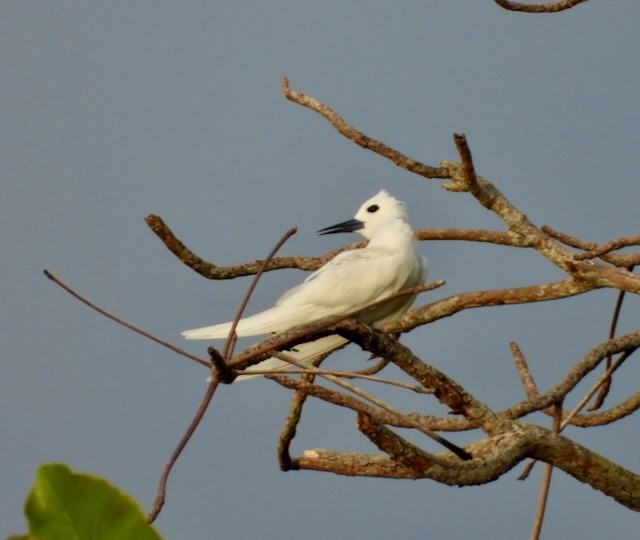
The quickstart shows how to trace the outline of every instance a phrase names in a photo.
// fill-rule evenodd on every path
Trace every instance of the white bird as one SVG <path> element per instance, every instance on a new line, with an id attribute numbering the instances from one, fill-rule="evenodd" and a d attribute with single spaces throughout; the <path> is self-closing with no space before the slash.
<path id="1" fill-rule="evenodd" d="M 286 331 L 294 327 L 315 322 L 330 316 L 343 316 L 406 289 L 424 284 L 427 272 L 427 260 L 417 252 L 417 241 L 408 220 L 403 203 L 395 199 L 384 189 L 360 206 L 355 218 L 320 230 L 318 234 L 332 234 L 342 232 L 358 232 L 370 241 L 366 247 L 341 253 L 307 278 L 303 283 L 291 289 L 281 296 L 273 307 L 240 320 L 235 330 L 239 337 Z M 393 320 L 410 307 L 416 295 L 408 295 L 383 304 L 358 316 L 359 320 L 377 327 Z M 309 363 L 320 354 L 342 347 L 348 341 L 337 335 L 330 335 L 311 342 L 301 344 L 286 353 L 301 362 Z M 185 331 L 181 334 L 188 339 L 211 339 L 227 337 L 233 323 L 226 323 Z M 275 370 L 290 367 L 288 362 L 275 358 L 269 358 L 252 369 Z"/>

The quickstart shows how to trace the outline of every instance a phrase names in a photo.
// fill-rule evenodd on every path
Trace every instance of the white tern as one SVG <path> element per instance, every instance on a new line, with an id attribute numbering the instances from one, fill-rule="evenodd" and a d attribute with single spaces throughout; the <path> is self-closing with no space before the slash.
<path id="1" fill-rule="evenodd" d="M 343 316 L 406 289 L 421 285 L 425 282 L 427 271 L 427 260 L 417 252 L 417 241 L 408 220 L 403 203 L 395 199 L 384 189 L 361 206 L 353 219 L 322 229 L 318 233 L 358 232 L 369 240 L 367 247 L 343 252 L 309 276 L 303 283 L 291 289 L 281 296 L 273 307 L 240 320 L 235 331 L 239 337 L 286 331 L 294 327 L 315 322 L 330 316 Z M 408 309 L 416 295 L 408 295 L 383 304 L 358 316 L 359 320 L 376 327 L 391 321 Z M 285 353 L 302 362 L 309 363 L 317 356 L 343 346 L 347 340 L 337 335 L 330 335 L 295 347 Z M 184 331 L 182 335 L 188 339 L 207 339 L 224 338 L 228 335 L 232 322 Z M 291 365 L 278 358 L 269 358 L 252 369 L 269 370 L 285 369 Z"/>

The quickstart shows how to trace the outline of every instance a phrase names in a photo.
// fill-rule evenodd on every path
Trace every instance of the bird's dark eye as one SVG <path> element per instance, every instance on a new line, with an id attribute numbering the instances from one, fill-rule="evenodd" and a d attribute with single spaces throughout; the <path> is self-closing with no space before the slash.
<path id="1" fill-rule="evenodd" d="M 374 213 L 379 210 L 379 206 L 374 204 L 375 205 L 372 205 L 367 208 L 367 212 L 372 213 Z"/>

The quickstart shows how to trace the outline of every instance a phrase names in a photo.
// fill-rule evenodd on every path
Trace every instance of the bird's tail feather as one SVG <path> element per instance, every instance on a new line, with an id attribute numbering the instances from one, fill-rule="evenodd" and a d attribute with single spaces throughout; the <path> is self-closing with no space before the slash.
<path id="1" fill-rule="evenodd" d="M 235 330 L 236 334 L 240 337 L 257 335 L 283 331 L 300 324 L 300 321 L 312 322 L 308 314 L 314 311 L 315 320 L 321 319 L 324 315 L 318 312 L 317 307 L 305 305 L 291 306 L 277 305 L 271 308 L 240 320 Z M 231 330 L 232 323 L 228 322 L 212 326 L 183 331 L 182 335 L 187 339 L 210 339 L 225 338 Z"/>
<path id="2" fill-rule="evenodd" d="M 313 360 L 318 356 L 329 352 L 344 346 L 347 342 L 347 340 L 337 335 L 329 335 L 314 341 L 296 345 L 291 351 L 283 351 L 286 355 L 291 357 L 304 364 L 310 365 Z M 264 370 L 277 371 L 291 368 L 296 370 L 296 366 L 278 358 L 272 357 L 254 366 L 248 368 L 241 373 L 245 373 L 257 370 Z M 237 380 L 244 380 L 260 376 L 261 375 L 240 375 Z"/>

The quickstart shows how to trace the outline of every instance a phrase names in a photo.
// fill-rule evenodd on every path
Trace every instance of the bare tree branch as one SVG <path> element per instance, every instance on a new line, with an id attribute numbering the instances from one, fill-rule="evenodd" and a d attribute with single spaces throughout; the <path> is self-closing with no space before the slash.
<path id="1" fill-rule="evenodd" d="M 345 316 L 324 320 L 274 335 L 231 357 L 212 350 L 212 361 L 220 378 L 225 369 L 242 369 L 273 356 L 288 358 L 283 352 L 301 343 L 337 333 L 385 362 L 392 362 L 454 413 L 444 417 L 401 412 L 388 403 L 335 377 L 344 374 L 309 368 L 300 380 L 278 374 L 266 375 L 282 386 L 294 391 L 290 411 L 278 442 L 278 456 L 282 470 L 307 469 L 353 476 L 373 476 L 389 478 L 428 478 L 450 485 L 476 485 L 494 480 L 527 458 L 544 461 L 547 465 L 533 536 L 539 534 L 553 466 L 559 468 L 631 509 L 640 510 L 640 477 L 559 434 L 566 425 L 592 427 L 620 420 L 640 409 L 640 392 L 625 398 L 619 404 L 599 413 L 579 413 L 599 386 L 640 347 L 640 329 L 615 338 L 611 329 L 609 339 L 591 348 L 556 384 L 545 390 L 538 389 L 522 352 L 514 342 L 509 345 L 527 398 L 501 411 L 495 412 L 444 373 L 427 364 L 393 336 L 453 315 L 466 309 L 559 300 L 605 287 L 640 294 L 640 276 L 632 271 L 634 264 L 640 263 L 640 253 L 627 254 L 613 253 L 621 248 L 640 244 L 640 234 L 617 238 L 600 246 L 535 224 L 492 183 L 477 173 L 466 137 L 457 133 L 453 137 L 461 162 L 442 161 L 439 167 L 428 166 L 360 132 L 324 103 L 291 88 L 286 78 L 281 78 L 282 91 L 287 99 L 317 112 L 349 140 L 424 178 L 448 180 L 442 187 L 453 192 L 469 194 L 503 221 L 506 231 L 458 229 L 416 229 L 417 239 L 483 242 L 509 247 L 533 249 L 567 276 L 562 281 L 502 289 L 462 292 L 413 308 L 393 322 L 375 330 L 353 318 L 373 305 Z M 387 455 L 381 456 L 316 450 L 306 451 L 300 458 L 290 456 L 290 449 L 307 395 L 356 412 L 360 431 Z M 171 252 L 191 268 L 210 279 L 225 279 L 281 268 L 317 269 L 341 251 L 363 246 L 362 241 L 318 257 L 283 257 L 224 267 L 206 262 L 183 245 L 158 216 L 147 216 L 146 221 Z M 444 439 L 433 431 L 456 431 L 478 429 L 484 437 L 465 448 L 466 462 L 445 453 L 431 453 L 402 438 L 389 427 L 415 429 L 439 441 Z M 562 409 L 561 404 L 596 367 L 613 354 L 622 355 L 570 412 Z M 585 0 L 527 4 L 496 0 L 505 9 L 532 12 L 555 12 L 575 6 Z M 537 411 L 554 416 L 554 431 L 516 420 Z M 359 397 L 315 384 L 314 375 L 320 375 Z M 420 291 L 412 290 L 400 294 L 414 294 Z M 440 282 L 421 289 L 435 288 Z M 408 390 L 416 384 L 406 383 Z M 376 378 L 382 385 L 388 381 Z"/>
<path id="2" fill-rule="evenodd" d="M 151 508 L 146 517 L 148 523 L 153 523 L 157 518 L 165 504 L 168 479 L 173 467 L 199 425 L 218 387 L 219 381 L 214 378 L 209 384 L 194 417 L 191 421 L 186 431 L 171 454 L 163 469 L 158 485 L 157 492 Z"/>
<path id="3" fill-rule="evenodd" d="M 598 454 L 561 435 L 554 434 L 537 426 L 530 425 L 529 429 L 536 442 L 532 457 L 551 464 L 569 474 L 578 480 L 613 498 L 619 503 L 635 511 L 640 511 L 640 476 L 618 465 Z"/>
<path id="4" fill-rule="evenodd" d="M 545 512 L 546 508 L 553 470 L 553 466 L 551 464 L 547 464 L 544 471 L 538 499 L 538 505 L 530 538 L 533 540 L 538 540 L 540 537 Z M 560 420 L 562 409 L 561 403 L 555 403 L 553 409 L 554 409 L 553 422 L 553 432 L 558 433 L 561 431 Z"/>
<path id="5" fill-rule="evenodd" d="M 507 10 L 528 13 L 553 13 L 573 8 L 577 5 L 587 1 L 588 0 L 560 0 L 539 4 L 529 4 L 517 2 L 513 2 L 509 0 L 494 0 L 495 3 Z"/>
<path id="6" fill-rule="evenodd" d="M 169 349 L 178 354 L 201 364 L 207 367 L 211 367 L 211 363 L 187 352 L 137 327 L 110 313 L 104 309 L 89 301 L 57 278 L 52 273 L 45 269 L 43 272 L 47 278 L 59 286 L 78 300 L 102 315 L 132 331 Z"/>
<path id="7" fill-rule="evenodd" d="M 293 395 L 290 404 L 288 413 L 280 433 L 277 446 L 277 455 L 281 471 L 286 471 L 294 469 L 293 460 L 290 453 L 290 446 L 296 434 L 297 428 L 300 421 L 304 405 L 309 394 L 300 390 L 296 390 Z M 312 373 L 302 375 L 302 382 L 312 385 L 315 377 Z M 279 377 L 289 380 L 293 380 L 282 376 L 268 376 L 276 378 Z"/>
<path id="8" fill-rule="evenodd" d="M 600 246 L 598 246 L 594 249 L 574 256 L 575 260 L 583 260 L 595 258 L 625 247 L 640 245 L 640 235 L 631 235 L 631 236 L 614 239 Z"/>
<path id="9" fill-rule="evenodd" d="M 591 290 L 588 285 L 570 278 L 563 281 L 552 283 L 504 289 L 476 291 L 461 293 L 409 310 L 394 321 L 381 327 L 383 331 L 390 333 L 397 332 L 407 332 L 415 328 L 455 314 L 464 310 L 482 307 L 519 304 L 554 300 L 579 295 Z"/>
<path id="10" fill-rule="evenodd" d="M 466 449 L 476 457 L 470 461 L 461 461 L 449 454 L 429 454 L 429 459 L 422 461 L 421 451 L 412 452 L 416 447 L 405 441 L 381 424 L 366 426 L 365 421 L 373 424 L 375 420 L 368 420 L 366 414 L 362 414 L 359 418 L 361 429 L 369 430 L 372 440 L 376 441 L 393 455 L 389 457 L 367 454 L 336 452 L 320 449 L 307 450 L 301 457 L 296 460 L 300 469 L 324 471 L 347 476 L 366 476 L 386 478 L 410 479 L 427 478 L 448 485 L 466 486 L 484 484 L 495 480 L 519 463 L 531 450 L 532 441 L 521 431 L 508 433 L 486 438 L 467 446 Z"/>
<path id="11" fill-rule="evenodd" d="M 513 341 L 510 346 L 516 367 L 526 394 L 530 400 L 539 396 L 539 392 L 524 356 L 518 345 Z"/>
<path id="12" fill-rule="evenodd" d="M 155 521 L 165 503 L 168 478 L 175 464 L 201 422 L 211 402 L 220 382 L 229 383 L 233 382 L 233 373 L 225 362 L 227 356 L 231 353 L 235 335 L 235 327 L 266 266 L 281 246 L 295 233 L 297 229 L 293 228 L 285 232 L 269 253 L 262 266 L 257 272 L 244 297 L 238 309 L 228 337 L 225 342 L 222 355 L 217 352 L 213 347 L 208 348 L 211 356 L 211 375 L 207 389 L 196 412 L 187 429 L 165 465 L 159 481 L 156 495 L 151 509 L 147 516 L 147 520 L 150 524 Z"/>
<path id="13" fill-rule="evenodd" d="M 408 157 L 378 141 L 356 130 L 328 106 L 312 97 L 292 89 L 286 77 L 281 77 L 281 89 L 286 98 L 298 104 L 316 111 L 331 123 L 338 132 L 363 148 L 370 150 L 390 160 L 397 165 L 409 171 L 429 179 L 437 179 L 448 178 L 448 170 L 441 168 L 431 167 Z"/>
<path id="14" fill-rule="evenodd" d="M 541 229 L 544 233 L 571 247 L 585 251 L 590 253 L 598 250 L 598 245 L 592 242 L 588 242 L 562 232 L 556 230 L 544 224 Z M 640 264 L 640 253 L 630 254 L 618 254 L 604 253 L 598 256 L 604 261 L 618 267 L 630 268 Z M 573 257 L 578 257 L 581 255 L 577 254 Z"/>
<path id="15" fill-rule="evenodd" d="M 302 469 L 328 472 L 348 476 L 362 476 L 411 479 L 426 478 L 450 485 L 476 485 L 488 483 L 498 478 L 528 456 L 532 456 L 564 471 L 574 477 L 613 498 L 621 504 L 633 510 L 640 511 L 640 476 L 617 465 L 609 460 L 562 436 L 530 424 L 520 425 L 512 431 L 484 439 L 466 447 L 474 456 L 483 456 L 470 461 L 461 461 L 438 454 L 424 456 L 423 452 L 379 424 L 376 428 L 381 432 L 372 436 L 391 457 L 329 451 L 320 449 L 306 450 L 304 455 L 296 460 L 298 468 Z M 374 429 L 367 427 L 371 434 Z"/>
<path id="16" fill-rule="evenodd" d="M 180 261 L 207 279 L 224 280 L 255 274 L 264 262 L 260 259 L 237 265 L 219 266 L 204 260 L 189 249 L 174 234 L 161 217 L 151 214 L 145 218 L 146 223 L 165 245 Z M 422 241 L 469 241 L 524 248 L 533 246 L 532 240 L 514 232 L 468 229 L 418 229 L 415 236 Z M 329 252 L 318 257 L 300 256 L 274 257 L 264 270 L 269 271 L 288 268 L 309 271 L 315 271 L 341 252 L 363 247 L 366 242 L 360 241 Z M 582 241 L 543 226 L 542 230 L 548 232 L 551 236 L 572 247 L 592 252 L 597 248 L 596 244 Z M 619 267 L 628 267 L 640 262 L 640 254 L 617 255 L 605 253 L 597 255 L 607 262 Z M 613 239 L 610 243 L 616 242 L 621 243 L 628 242 L 628 238 Z M 574 258 L 582 256 L 584 254 L 574 254 Z"/>
<path id="17" fill-rule="evenodd" d="M 146 223 L 157 236 L 162 240 L 165 245 L 181 262 L 208 279 L 233 279 L 238 277 L 256 274 L 264 264 L 263 259 L 238 265 L 228 266 L 218 266 L 204 260 L 195 254 L 181 242 L 159 216 L 151 214 L 145 218 Z M 265 271 L 287 268 L 298 268 L 304 270 L 315 270 L 333 258 L 337 254 L 345 248 L 331 252 L 323 257 L 275 257 L 265 266 Z"/>

